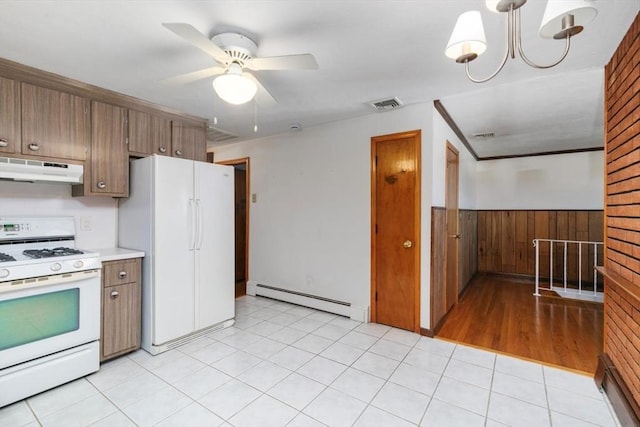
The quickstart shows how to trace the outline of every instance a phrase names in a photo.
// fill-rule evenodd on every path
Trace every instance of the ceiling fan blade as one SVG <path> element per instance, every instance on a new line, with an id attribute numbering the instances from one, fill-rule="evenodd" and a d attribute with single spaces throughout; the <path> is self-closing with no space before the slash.
<path id="1" fill-rule="evenodd" d="M 170 84 L 181 85 L 191 83 L 211 76 L 223 74 L 227 69 L 224 67 L 218 66 L 214 66 L 192 72 L 171 77 L 161 80 L 164 82 Z"/>
<path id="2" fill-rule="evenodd" d="M 217 61 L 224 64 L 230 62 L 229 55 L 223 50 L 215 44 L 208 38 L 197 30 L 192 25 L 184 23 L 162 23 L 163 26 L 185 40 L 212 56 Z"/>
<path id="3" fill-rule="evenodd" d="M 295 55 L 276 56 L 272 57 L 252 58 L 244 64 L 246 68 L 253 70 L 314 70 L 319 68 L 315 58 L 312 54 L 297 54 Z"/>
<path id="4" fill-rule="evenodd" d="M 265 106 L 276 104 L 279 102 L 275 98 L 262 84 L 257 77 L 250 73 L 243 73 L 242 75 L 254 81 L 257 85 L 260 90 L 258 92 L 260 95 L 257 100 L 259 104 L 257 105 L 267 105 Z"/>

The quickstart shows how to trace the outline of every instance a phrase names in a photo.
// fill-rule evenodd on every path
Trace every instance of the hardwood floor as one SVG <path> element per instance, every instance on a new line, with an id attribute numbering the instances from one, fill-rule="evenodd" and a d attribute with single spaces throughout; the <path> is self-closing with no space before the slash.
<path id="1" fill-rule="evenodd" d="M 533 297 L 534 287 L 533 282 L 486 275 L 482 275 L 473 279 L 460 300 L 459 304 L 450 311 L 436 336 L 541 362 L 589 373 L 595 373 L 598 355 L 602 352 L 603 340 L 603 304 L 565 299 L 554 296 Z"/>

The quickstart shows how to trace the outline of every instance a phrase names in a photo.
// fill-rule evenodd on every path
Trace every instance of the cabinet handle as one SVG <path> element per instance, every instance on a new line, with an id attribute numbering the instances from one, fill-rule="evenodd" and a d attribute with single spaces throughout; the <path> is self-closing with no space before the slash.
<path id="1" fill-rule="evenodd" d="M 38 151 L 40 147 L 39 146 L 37 143 L 32 143 L 27 147 L 32 151 Z"/>
<path id="2" fill-rule="evenodd" d="M 111 300 L 112 299 L 114 299 L 118 298 L 119 294 L 119 292 L 117 291 L 112 291 L 110 295 Z"/>
<path id="3" fill-rule="evenodd" d="M 7 147 L 8 145 L 8 140 L 4 138 L 0 138 L 0 147 Z"/>
<path id="4" fill-rule="evenodd" d="M 162 153 L 166 153 L 167 149 L 165 147 L 161 146 L 160 148 L 159 146 L 159 152 Z"/>
<path id="5" fill-rule="evenodd" d="M 178 156 L 182 156 L 183 154 L 182 150 L 179 149 L 175 151 L 175 154 Z"/>
<path id="6" fill-rule="evenodd" d="M 119 274 L 119 278 L 122 279 L 126 278 L 127 276 L 127 272 L 125 271 L 120 271 Z"/>
<path id="7" fill-rule="evenodd" d="M 106 187 L 106 185 L 104 181 L 99 181 L 97 184 L 97 188 L 101 189 L 105 189 Z"/>

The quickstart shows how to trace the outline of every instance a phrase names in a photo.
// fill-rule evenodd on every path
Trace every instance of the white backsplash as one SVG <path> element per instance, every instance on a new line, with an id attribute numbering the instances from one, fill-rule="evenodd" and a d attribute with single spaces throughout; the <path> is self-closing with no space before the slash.
<path id="1" fill-rule="evenodd" d="M 50 216 L 66 215 L 74 217 L 76 222 L 76 243 L 78 247 L 89 249 L 115 247 L 117 243 L 117 200 L 109 197 L 71 197 L 71 184 L 28 183 L 0 181 L 0 216 L 17 216 L 21 215 Z"/>

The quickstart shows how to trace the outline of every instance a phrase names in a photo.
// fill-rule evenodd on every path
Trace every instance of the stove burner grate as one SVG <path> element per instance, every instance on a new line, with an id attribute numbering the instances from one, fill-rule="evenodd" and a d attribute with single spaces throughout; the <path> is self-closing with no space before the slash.
<path id="1" fill-rule="evenodd" d="M 12 256 L 4 253 L 0 253 L 0 262 L 16 261 L 16 259 Z"/>
<path id="2" fill-rule="evenodd" d="M 32 258 L 46 258 L 62 256 L 83 254 L 83 251 L 71 248 L 58 247 L 51 249 L 38 249 L 24 250 L 23 253 L 26 256 Z"/>

